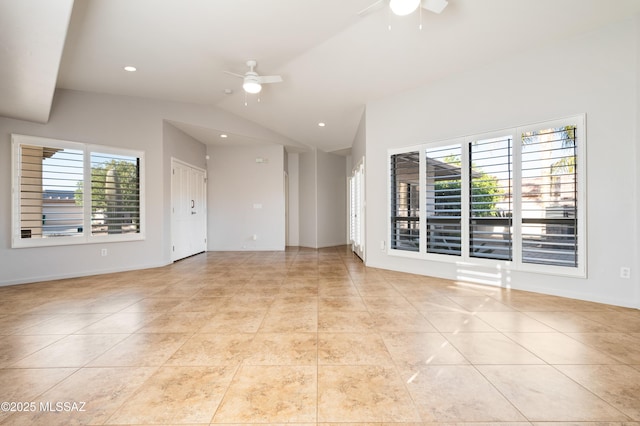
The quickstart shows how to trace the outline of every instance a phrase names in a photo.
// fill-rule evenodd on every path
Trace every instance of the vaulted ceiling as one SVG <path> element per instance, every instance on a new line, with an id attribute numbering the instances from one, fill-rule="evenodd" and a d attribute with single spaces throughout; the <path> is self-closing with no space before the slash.
<path id="1" fill-rule="evenodd" d="M 449 0 L 449 6 L 439 15 L 426 11 L 403 17 L 393 16 L 385 6 L 359 17 L 358 13 L 376 0 L 55 0 L 0 0 L 0 115 L 38 122 L 47 122 L 55 88 L 134 96 L 214 106 L 251 120 L 298 143 L 328 151 L 339 151 L 350 147 L 366 104 L 503 58 L 567 38 L 640 13 L 640 0 Z M 260 96 L 243 94 L 241 79 L 225 74 L 225 70 L 244 75 L 248 58 L 257 60 L 259 74 L 281 74 L 284 82 L 265 86 Z M 197 130 L 198 138 L 207 140 L 207 129 Z M 126 65 L 136 66 L 136 73 L 122 70 Z M 190 130 L 189 123 L 182 123 L 183 130 Z M 216 134 L 226 129 L 209 129 Z"/>

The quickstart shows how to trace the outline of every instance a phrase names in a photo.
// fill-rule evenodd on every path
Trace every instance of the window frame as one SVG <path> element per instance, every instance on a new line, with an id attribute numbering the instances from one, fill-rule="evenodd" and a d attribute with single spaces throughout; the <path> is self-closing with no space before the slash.
<path id="1" fill-rule="evenodd" d="M 495 268 L 560 276 L 586 278 L 587 274 L 586 262 L 588 245 L 586 220 L 587 216 L 586 125 L 586 114 L 577 114 L 569 117 L 528 124 L 499 130 L 387 150 L 387 179 L 388 183 L 387 212 L 391 212 L 394 183 L 391 178 L 392 156 L 418 150 L 420 154 L 420 198 L 419 221 L 420 225 L 419 250 L 415 252 L 392 248 L 391 244 L 387 244 L 387 255 L 464 265 L 466 267 L 473 265 L 480 267 Z M 575 161 L 577 186 L 575 191 L 577 196 L 576 204 L 577 267 L 527 263 L 523 261 L 522 208 L 522 136 L 525 132 L 566 126 L 575 124 L 577 133 L 575 150 L 577 158 Z M 511 220 L 512 260 L 502 260 L 470 256 L 470 215 L 469 198 L 471 189 L 469 164 L 470 156 L 468 147 L 470 142 L 509 136 L 513 136 L 512 157 L 512 201 Z M 461 173 L 462 177 L 461 196 L 462 203 L 461 224 L 462 247 L 460 256 L 456 255 L 427 252 L 427 229 L 426 164 L 427 150 L 447 146 L 461 146 Z M 387 216 L 387 236 L 392 235 L 391 218 Z"/>
<path id="2" fill-rule="evenodd" d="M 18 134 L 11 134 L 12 146 L 11 160 L 12 170 L 11 176 L 12 192 L 12 215 L 11 224 L 12 228 L 11 243 L 12 248 L 45 247 L 132 241 L 146 240 L 145 187 L 145 156 L 143 151 L 63 140 Z M 83 202 L 82 209 L 83 213 L 82 232 L 77 236 L 68 236 L 52 238 L 22 238 L 21 229 L 21 149 L 23 145 L 77 150 L 82 152 L 83 160 Z M 129 156 L 138 158 L 139 188 L 139 232 L 122 234 L 92 235 L 91 228 L 92 211 L 91 158 L 91 153 L 98 153 L 119 156 Z"/>

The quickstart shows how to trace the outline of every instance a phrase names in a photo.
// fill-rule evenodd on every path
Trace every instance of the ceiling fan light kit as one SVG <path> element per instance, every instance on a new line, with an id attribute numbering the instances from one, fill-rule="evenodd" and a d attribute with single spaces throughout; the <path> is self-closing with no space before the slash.
<path id="1" fill-rule="evenodd" d="M 384 4 L 388 4 L 392 13 L 398 16 L 405 16 L 413 13 L 420 8 L 434 13 L 439 14 L 448 6 L 448 0 L 377 0 L 356 14 L 359 16 L 363 17 L 376 10 Z"/>
<path id="2" fill-rule="evenodd" d="M 244 79 L 243 85 L 243 89 L 248 93 L 252 94 L 256 94 L 260 92 L 262 88 L 262 86 L 257 80 L 257 76 L 246 76 Z"/>
<path id="3" fill-rule="evenodd" d="M 412 13 L 420 7 L 421 0 L 390 0 L 389 5 L 392 12 L 396 15 L 400 16 L 404 16 L 408 15 Z"/>

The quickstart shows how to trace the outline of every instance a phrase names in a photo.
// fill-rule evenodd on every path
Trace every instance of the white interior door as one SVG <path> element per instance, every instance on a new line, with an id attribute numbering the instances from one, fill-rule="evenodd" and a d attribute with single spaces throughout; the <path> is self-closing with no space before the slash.
<path id="1" fill-rule="evenodd" d="M 365 259 L 365 246 L 364 242 L 365 230 L 365 211 L 364 170 L 364 159 L 357 164 L 349 181 L 350 193 L 350 238 L 353 252 L 357 254 L 364 262 Z"/>
<path id="2" fill-rule="evenodd" d="M 172 216 L 171 225 L 172 247 L 172 262 L 201 252 L 206 251 L 206 172 L 202 170 L 172 158 L 171 192 Z"/>

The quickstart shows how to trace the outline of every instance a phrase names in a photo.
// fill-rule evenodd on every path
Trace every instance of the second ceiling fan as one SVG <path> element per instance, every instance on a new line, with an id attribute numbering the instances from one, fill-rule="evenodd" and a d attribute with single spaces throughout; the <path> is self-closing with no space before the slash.
<path id="1" fill-rule="evenodd" d="M 278 75 L 265 76 L 261 76 L 253 70 L 257 65 L 257 60 L 247 60 L 246 65 L 251 69 L 243 75 L 227 71 L 223 71 L 227 74 L 244 79 L 243 80 L 243 88 L 246 93 L 255 94 L 259 93 L 262 88 L 262 84 L 276 83 L 283 82 L 282 77 Z"/>

